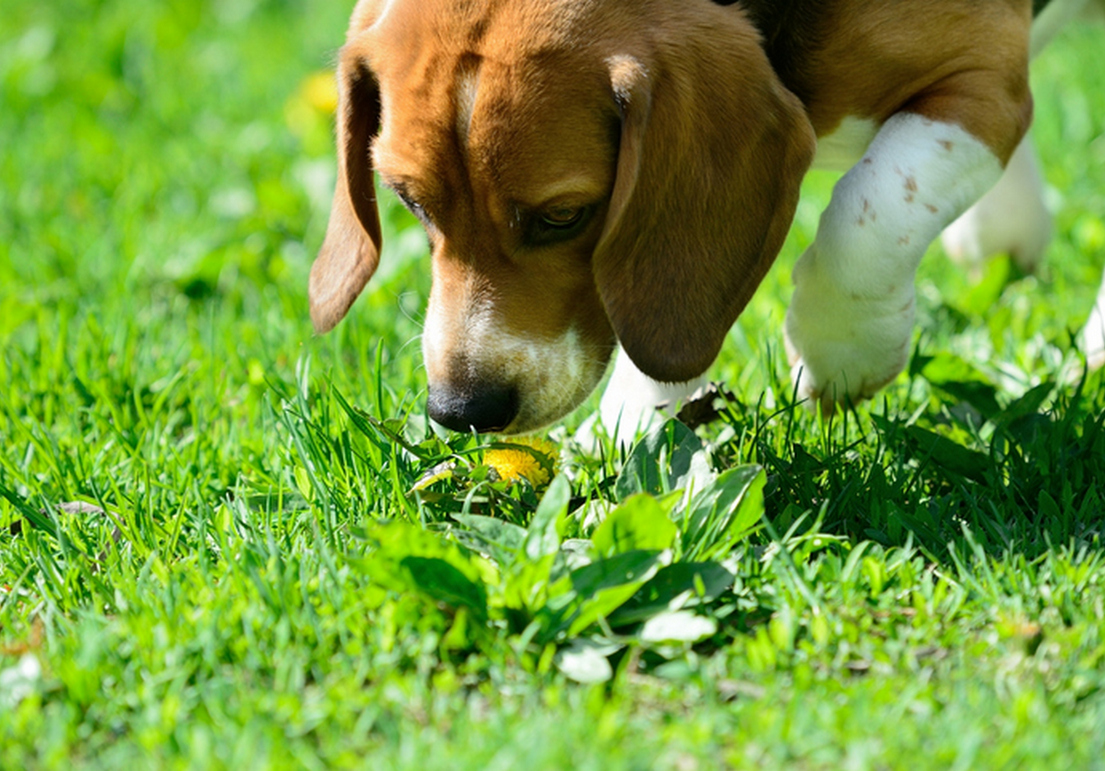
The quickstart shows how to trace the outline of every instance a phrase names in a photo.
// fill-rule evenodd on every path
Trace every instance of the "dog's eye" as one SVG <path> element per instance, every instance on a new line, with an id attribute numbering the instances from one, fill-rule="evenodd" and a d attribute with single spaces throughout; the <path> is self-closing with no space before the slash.
<path id="1" fill-rule="evenodd" d="M 420 220 L 425 221 L 426 215 L 424 207 L 419 203 L 412 199 L 406 192 L 396 191 L 397 196 L 407 209 L 416 217 Z"/>
<path id="2" fill-rule="evenodd" d="M 537 213 L 533 216 L 527 229 L 526 240 L 531 246 L 541 246 L 568 241 L 574 238 L 582 232 L 591 218 L 594 207 L 590 206 L 574 207 L 565 206 L 551 208 Z"/>
<path id="3" fill-rule="evenodd" d="M 582 219 L 585 210 L 582 206 L 578 208 L 562 207 L 547 211 L 541 215 L 541 220 L 543 224 L 551 228 L 558 229 L 567 229 L 573 227 Z"/>
<path id="4" fill-rule="evenodd" d="M 428 214 L 423 204 L 418 201 L 415 197 L 411 195 L 404 185 L 400 183 L 389 183 L 385 181 L 385 183 L 392 191 L 408 211 L 419 220 L 424 227 L 430 229 L 433 224 L 432 219 Z"/>

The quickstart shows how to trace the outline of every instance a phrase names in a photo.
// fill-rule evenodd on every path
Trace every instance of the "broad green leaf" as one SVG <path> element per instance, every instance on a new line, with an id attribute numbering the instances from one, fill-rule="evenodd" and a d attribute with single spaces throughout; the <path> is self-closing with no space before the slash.
<path id="1" fill-rule="evenodd" d="M 1045 413 L 1040 412 L 1041 407 L 1055 389 L 1054 383 L 1042 383 L 1028 391 L 1012 403 L 995 419 L 995 423 L 1006 430 L 1008 436 L 1023 447 L 1032 444 L 1039 435 L 1041 430 L 1047 431 L 1050 424 L 1050 417 Z"/>
<path id="2" fill-rule="evenodd" d="M 497 598 L 504 607 L 525 611 L 531 613 L 549 605 L 551 599 L 565 592 L 571 592 L 570 581 L 557 582 L 550 579 L 550 572 L 555 560 L 555 555 L 548 555 L 537 560 L 520 559 L 503 572 L 502 582 L 499 588 L 501 593 Z"/>
<path id="3" fill-rule="evenodd" d="M 639 494 L 627 499 L 606 517 L 593 534 L 592 540 L 599 555 L 606 556 L 637 550 L 661 550 L 670 547 L 677 533 L 676 525 L 671 521 L 669 514 L 670 506 L 666 507 L 651 495 Z"/>
<path id="4" fill-rule="evenodd" d="M 555 554 L 560 544 L 560 538 L 557 528 L 560 519 L 566 516 L 571 493 L 571 489 L 567 477 L 562 474 L 554 478 L 539 503 L 524 539 L 524 551 L 527 558 L 535 560 L 551 554 Z"/>
<path id="5" fill-rule="evenodd" d="M 923 458 L 929 458 L 944 469 L 960 474 L 976 481 L 985 481 L 987 472 L 993 465 L 992 460 L 986 455 L 963 446 L 945 437 L 916 425 L 912 425 L 905 428 L 907 434 L 916 447 L 916 453 Z"/>
<path id="6" fill-rule="evenodd" d="M 456 544 L 437 534 L 408 523 L 393 522 L 369 528 L 368 537 L 375 545 L 375 549 L 362 556 L 347 556 L 346 560 L 353 567 L 369 574 L 379 586 L 401 592 L 412 588 L 421 591 L 427 587 L 415 580 L 409 565 L 421 565 L 417 561 L 406 566 L 405 560 L 437 560 L 449 565 L 464 577 L 467 582 L 480 587 L 488 583 L 497 583 L 496 570 L 485 560 L 464 550 Z M 435 580 L 436 573 L 432 573 L 430 581 Z M 486 609 L 486 599 L 481 604 Z"/>
<path id="7" fill-rule="evenodd" d="M 517 525 L 494 517 L 466 514 L 455 514 L 453 518 L 466 528 L 455 531 L 457 539 L 473 549 L 490 554 L 501 566 L 508 566 L 517 559 L 527 534 L 525 529 Z"/>
<path id="8" fill-rule="evenodd" d="M 1044 382 L 1030 389 L 1008 406 L 1000 417 L 1000 422 L 1007 423 L 1025 416 L 1037 414 L 1039 409 L 1055 389 L 1055 384 Z"/>
<path id="9" fill-rule="evenodd" d="M 444 559 L 417 557 L 411 556 L 400 560 L 400 567 L 408 571 L 416 588 L 438 601 L 443 602 L 455 608 L 467 607 L 481 624 L 487 617 L 487 594 L 484 586 L 471 580 L 455 567 Z"/>
<path id="10" fill-rule="evenodd" d="M 979 370 L 962 359 L 950 354 L 943 353 L 935 356 L 923 368 L 922 375 L 932 384 L 955 399 L 965 402 L 978 410 L 981 415 L 989 421 L 1000 414 L 1001 408 L 997 400 L 997 388 L 987 380 Z"/>
<path id="11" fill-rule="evenodd" d="M 594 595 L 580 603 L 571 617 L 567 630 L 567 637 L 572 638 L 581 633 L 600 619 L 607 618 L 636 594 L 647 578 L 599 590 Z"/>
<path id="12" fill-rule="evenodd" d="M 760 466 L 746 465 L 727 470 L 720 475 L 707 487 L 693 497 L 684 516 L 682 541 L 683 559 L 700 560 L 711 559 L 728 551 L 740 540 L 748 535 L 760 520 L 764 512 L 763 491 L 766 481 L 766 474 Z"/>
<path id="13" fill-rule="evenodd" d="M 620 501 L 638 493 L 663 493 L 693 484 L 704 484 L 703 476 L 709 474 L 704 455 L 702 443 L 691 430 L 677 420 L 670 420 L 640 440 L 632 449 L 615 486 L 615 494 Z"/>
<path id="14" fill-rule="evenodd" d="M 658 614 L 710 602 L 716 599 L 733 585 L 734 575 L 719 564 L 712 562 L 679 562 L 659 569 L 655 576 L 639 588 L 633 596 L 608 617 L 611 626 L 616 627 L 643 621 Z"/>
<path id="15" fill-rule="evenodd" d="M 692 453 L 685 464 L 680 463 L 677 467 L 673 466 L 671 481 L 672 490 L 688 490 L 692 491 L 703 488 L 712 482 L 716 475 L 710 465 L 706 450 L 700 447 Z"/>
<path id="16" fill-rule="evenodd" d="M 649 578 L 657 568 L 663 552 L 656 550 L 640 550 L 620 554 L 594 562 L 571 572 L 570 579 L 573 588 L 577 595 L 585 600 L 603 589 L 634 583 L 642 583 Z"/>
<path id="17" fill-rule="evenodd" d="M 641 550 L 620 554 L 606 559 L 602 559 L 572 572 L 570 578 L 577 602 L 568 623 L 568 635 L 574 636 L 601 618 L 607 617 L 634 595 L 642 585 L 655 575 L 662 557 L 669 553 L 652 550 Z"/>

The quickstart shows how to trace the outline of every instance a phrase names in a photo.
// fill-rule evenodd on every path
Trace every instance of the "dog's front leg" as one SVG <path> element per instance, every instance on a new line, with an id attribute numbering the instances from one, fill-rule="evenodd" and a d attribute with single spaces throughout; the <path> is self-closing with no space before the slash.
<path id="1" fill-rule="evenodd" d="M 836 185 L 829 205 L 823 214 L 815 241 L 796 264 L 793 276 L 795 288 L 786 321 L 786 344 L 798 395 L 826 407 L 868 398 L 900 373 L 908 361 L 914 316 L 914 277 L 920 261 L 931 241 L 1000 179 L 1003 166 L 991 148 L 957 125 L 935 121 L 914 113 L 898 113 L 885 123 L 861 160 Z"/>
<path id="2" fill-rule="evenodd" d="M 692 381 L 681 383 L 661 383 L 641 372 L 625 352 L 619 349 L 611 376 L 603 393 L 598 412 L 580 428 L 576 438 L 583 446 L 593 449 L 596 445 L 597 423 L 602 425 L 602 433 L 614 439 L 616 443 L 628 449 L 637 436 L 647 432 L 674 414 L 680 403 L 707 383 L 705 375 Z"/>

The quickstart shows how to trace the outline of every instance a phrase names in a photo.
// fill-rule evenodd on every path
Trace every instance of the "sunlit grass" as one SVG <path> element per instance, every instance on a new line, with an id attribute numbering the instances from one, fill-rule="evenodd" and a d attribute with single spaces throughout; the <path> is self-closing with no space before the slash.
<path id="1" fill-rule="evenodd" d="M 1017 278 L 1002 259 L 975 278 L 959 274 L 935 247 L 920 271 L 918 352 L 909 370 L 874 403 L 824 421 L 791 401 L 780 334 L 793 262 L 812 238 L 834 178 L 813 174 L 786 248 L 710 373 L 727 387 L 715 420 L 693 432 L 674 424 L 631 451 L 580 452 L 569 439 L 595 399 L 548 434 L 558 452 L 433 431 L 426 420 L 418 334 L 428 283 L 424 238 L 400 206 L 385 204 L 382 270 L 343 324 L 325 338 L 310 332 L 305 277 L 326 223 L 334 175 L 329 107 L 320 78 L 341 41 L 349 7 L 289 2 L 46 4 L 7 2 L 0 34 L 0 768 L 388 768 L 1094 768 L 1105 755 L 1105 568 L 1102 557 L 1105 398 L 1100 374 L 1079 379 L 1070 337 L 1088 315 L 1105 257 L 1105 76 L 1097 64 L 1105 28 L 1075 27 L 1038 62 L 1036 135 L 1056 213 L 1056 239 L 1040 276 Z"/>

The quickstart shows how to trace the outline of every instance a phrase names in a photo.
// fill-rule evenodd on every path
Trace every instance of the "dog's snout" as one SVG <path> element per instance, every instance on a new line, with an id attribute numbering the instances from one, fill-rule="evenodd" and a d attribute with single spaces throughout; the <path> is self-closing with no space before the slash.
<path id="1" fill-rule="evenodd" d="M 480 433 L 501 431 L 508 427 L 517 415 L 519 408 L 518 390 L 512 386 L 501 386 L 467 389 L 456 389 L 431 385 L 428 398 L 428 412 L 432 420 L 445 427 L 460 432 L 476 431 Z"/>

